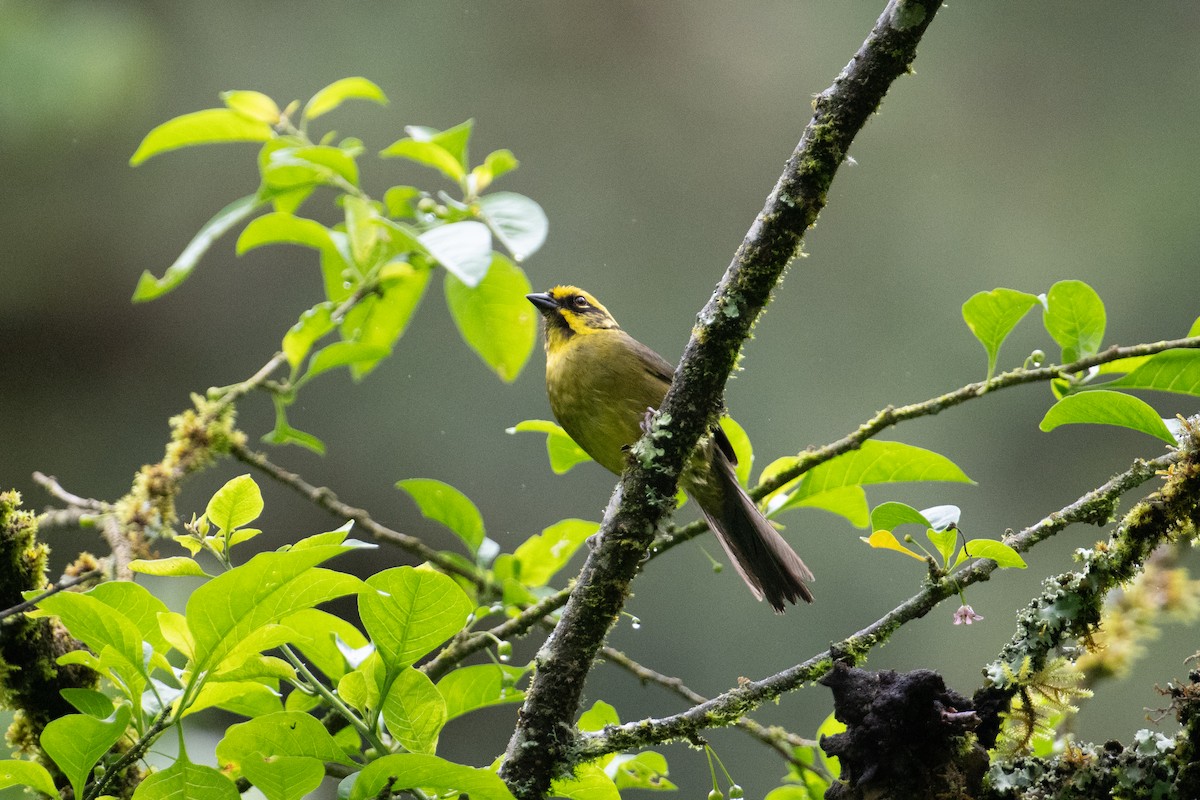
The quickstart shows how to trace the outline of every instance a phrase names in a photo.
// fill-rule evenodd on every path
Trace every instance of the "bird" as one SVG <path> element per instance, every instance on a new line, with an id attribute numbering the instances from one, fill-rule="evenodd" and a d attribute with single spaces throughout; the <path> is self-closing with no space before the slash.
<path id="1" fill-rule="evenodd" d="M 625 332 L 606 308 L 591 294 L 575 286 L 559 285 L 546 292 L 525 295 L 543 318 L 547 392 L 552 412 L 566 433 L 596 462 L 619 476 L 624 470 L 630 447 L 641 437 L 648 413 L 660 406 L 672 381 L 674 369 L 663 357 Z M 813 602 L 813 595 L 806 583 L 814 580 L 810 570 L 742 488 L 735 475 L 736 455 L 719 424 L 699 442 L 680 475 L 680 487 L 695 501 L 737 571 L 758 600 L 765 600 L 780 614 L 788 603 Z"/>

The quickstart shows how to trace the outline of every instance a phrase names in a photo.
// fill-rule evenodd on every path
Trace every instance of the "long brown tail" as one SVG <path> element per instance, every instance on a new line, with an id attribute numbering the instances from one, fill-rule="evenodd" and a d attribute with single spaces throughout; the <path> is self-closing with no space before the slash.
<path id="1" fill-rule="evenodd" d="M 812 573 L 739 485 L 732 464 L 719 447 L 712 449 L 712 467 L 705 487 L 696 486 L 692 493 L 735 568 L 758 600 L 766 599 L 777 612 L 784 612 L 787 603 L 795 604 L 800 600 L 811 603 L 815 598 L 805 582 L 814 580 Z"/>

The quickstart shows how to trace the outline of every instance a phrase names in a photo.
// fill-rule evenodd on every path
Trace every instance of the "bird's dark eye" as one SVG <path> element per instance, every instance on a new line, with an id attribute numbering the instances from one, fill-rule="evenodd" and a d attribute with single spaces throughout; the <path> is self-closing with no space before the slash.
<path id="1" fill-rule="evenodd" d="M 583 310 L 589 307 L 589 302 L 583 295 L 577 295 L 572 298 L 572 305 L 577 309 Z"/>

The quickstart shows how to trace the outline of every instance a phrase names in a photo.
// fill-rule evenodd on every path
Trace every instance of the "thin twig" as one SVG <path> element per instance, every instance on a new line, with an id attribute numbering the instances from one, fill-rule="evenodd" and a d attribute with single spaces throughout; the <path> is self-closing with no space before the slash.
<path id="1" fill-rule="evenodd" d="M 41 486 L 52 496 L 71 507 L 96 513 L 104 511 L 106 507 L 104 503 L 92 498 L 84 498 L 69 492 L 61 486 L 56 477 L 46 475 L 36 470 L 32 476 L 35 483 Z"/>
<path id="2" fill-rule="evenodd" d="M 670 741 L 687 739 L 704 729 L 728 725 L 754 708 L 823 675 L 829 668 L 835 655 L 859 661 L 871 650 L 884 642 L 903 624 L 924 616 L 942 601 L 958 594 L 962 588 L 988 579 L 998 567 L 993 560 L 981 559 L 965 569 L 930 584 L 874 622 L 825 651 L 774 675 L 742 685 L 679 714 L 659 719 L 648 719 L 605 728 L 602 732 L 579 733 L 576 743 L 577 764 L 608 753 Z M 1024 552 L 1076 522 L 1100 523 L 1110 518 L 1120 494 L 1145 482 L 1182 459 L 1184 453 L 1178 450 L 1149 461 L 1138 460 L 1126 471 L 1020 532 L 1005 538 L 1005 542 L 1019 552 Z"/>
<path id="3" fill-rule="evenodd" d="M 35 597 L 13 606 L 0 612 L 0 622 L 34 607 L 43 600 L 60 592 L 74 587 L 96 578 L 102 577 L 104 571 L 96 569 L 69 578 L 65 578 Z"/>

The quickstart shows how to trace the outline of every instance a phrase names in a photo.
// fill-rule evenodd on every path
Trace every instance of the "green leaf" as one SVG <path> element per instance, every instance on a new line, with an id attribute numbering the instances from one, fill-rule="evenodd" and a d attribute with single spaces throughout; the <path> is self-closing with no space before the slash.
<path id="1" fill-rule="evenodd" d="M 1158 413 L 1150 406 L 1138 398 L 1123 393 L 1104 390 L 1092 390 L 1068 396 L 1058 401 L 1049 409 L 1039 425 L 1040 429 L 1048 432 L 1062 425 L 1088 423 L 1121 426 L 1149 434 L 1173 445 L 1178 443 Z"/>
<path id="2" fill-rule="evenodd" d="M 1113 387 L 1136 389 L 1145 389 L 1200 396 L 1200 350 L 1188 349 L 1174 349 L 1155 354 L 1123 377 L 1104 385 L 1105 389 Z"/>
<path id="3" fill-rule="evenodd" d="M 319 90 L 307 103 L 302 114 L 303 119 L 314 119 L 333 110 L 349 99 L 359 99 L 368 100 L 385 106 L 389 102 L 384 93 L 376 84 L 362 77 L 347 77 L 339 80 Z"/>
<path id="4" fill-rule="evenodd" d="M 172 265 L 168 267 L 161 279 L 154 277 L 148 270 L 142 273 L 132 298 L 133 302 L 144 302 L 156 299 L 173 290 L 188 278 L 201 258 L 215 241 L 234 226 L 258 210 L 266 201 L 255 194 L 237 199 L 222 209 L 211 219 L 203 225 Z"/>
<path id="5" fill-rule="evenodd" d="M 308 381 L 322 373 L 343 366 L 351 367 L 369 364 L 373 366 L 381 359 L 391 354 L 391 349 L 382 345 L 343 341 L 331 344 L 318 351 L 311 359 L 307 370 L 298 383 Z"/>
<path id="6" fill-rule="evenodd" d="M 521 702 L 524 698 L 524 692 L 513 687 L 515 683 L 524 673 L 524 669 L 496 664 L 482 664 L 457 668 L 445 676 L 437 683 L 437 689 L 445 700 L 448 721 L 476 709 L 503 704 Z"/>
<path id="7" fill-rule="evenodd" d="M 513 434 L 521 432 L 538 432 L 547 434 L 547 451 L 552 471 L 556 474 L 564 474 L 576 465 L 592 460 L 590 456 L 580 448 L 560 426 L 550 420 L 525 420 L 512 427 L 506 429 L 506 433 Z"/>
<path id="8" fill-rule="evenodd" d="M 620 725 L 620 719 L 614 707 L 610 704 L 603 701 L 596 701 L 589 709 L 581 714 L 577 724 L 578 729 L 582 731 L 598 731 L 609 725 Z"/>
<path id="9" fill-rule="evenodd" d="M 205 516 L 212 525 L 227 533 L 241 527 L 258 518 L 264 507 L 261 491 L 249 473 L 230 480 L 213 495 L 206 508 Z"/>
<path id="10" fill-rule="evenodd" d="M 885 530 L 877 530 L 868 537 L 860 537 L 860 539 L 872 547 L 878 549 L 888 549 L 903 553 L 911 557 L 920 561 L 925 561 L 925 557 L 900 543 L 896 536 L 891 531 Z"/>
<path id="11" fill-rule="evenodd" d="M 338 640 L 346 647 L 357 650 L 367 645 L 367 639 L 351 622 L 319 609 L 306 609 L 285 618 L 281 623 L 298 633 L 293 643 L 323 674 L 336 683 L 347 671 L 346 657 L 338 646 Z"/>
<path id="12" fill-rule="evenodd" d="M 423 296 L 431 273 L 430 269 L 413 267 L 406 263 L 393 262 L 385 267 L 386 277 L 382 280 L 380 293 L 369 296 L 348 312 L 342 324 L 343 337 L 361 344 L 383 348 L 390 354 L 397 340 L 402 336 Z M 351 367 L 352 376 L 358 379 L 370 372 L 381 360 L 356 362 Z"/>
<path id="13" fill-rule="evenodd" d="M 133 800 L 240 800 L 240 794 L 232 781 L 216 769 L 191 763 L 181 758 L 164 770 L 150 774 L 138 787 L 133 794 Z"/>
<path id="14" fill-rule="evenodd" d="M 87 592 L 88 596 L 107 605 L 126 619 L 132 622 L 144 640 L 150 642 L 155 650 L 165 652 L 167 645 L 159 629 L 158 614 L 169 611 L 165 603 L 143 586 L 129 581 L 107 581 L 97 585 Z"/>
<path id="15" fill-rule="evenodd" d="M 473 502 L 464 494 L 456 488 L 438 480 L 413 478 L 399 481 L 394 485 L 409 494 L 417 504 L 423 515 L 447 527 L 463 541 L 472 554 L 476 553 L 486 534 L 482 516 Z"/>
<path id="16" fill-rule="evenodd" d="M 0 760 L 0 790 L 15 786 L 28 786 L 40 793 L 52 797 L 58 797 L 59 793 L 47 769 L 39 763 L 29 761 L 7 760 Z"/>
<path id="17" fill-rule="evenodd" d="M 102 720 L 86 714 L 73 714 L 57 718 L 48 723 L 42 732 L 40 740 L 42 748 L 53 760 L 70 782 L 76 797 L 84 797 L 83 790 L 88 778 L 96 764 L 125 733 L 131 716 L 131 709 L 123 704 L 109 717 Z"/>
<path id="18" fill-rule="evenodd" d="M 276 417 L 274 429 L 262 437 L 263 442 L 280 445 L 292 444 L 301 446 L 323 455 L 325 451 L 325 447 L 322 441 L 316 436 L 294 428 L 288 424 L 286 416 L 286 407 L 290 401 L 278 394 L 273 394 L 272 398 Z"/>
<path id="19" fill-rule="evenodd" d="M 506 149 L 501 149 L 488 154 L 483 163 L 472 169 L 469 178 L 469 194 L 477 195 L 490 186 L 495 179 L 516 168 L 520 164 L 510 151 Z"/>
<path id="20" fill-rule="evenodd" d="M 292 369 L 296 370 L 316 342 L 332 330 L 335 325 L 331 317 L 335 307 L 332 302 L 324 301 L 301 313 L 297 322 L 284 335 L 281 347 Z"/>
<path id="21" fill-rule="evenodd" d="M 485 278 L 474 285 L 463 282 L 454 274 L 446 274 L 445 293 L 450 313 L 464 340 L 503 381 L 512 382 L 517 377 L 532 353 L 537 333 L 535 313 L 525 297 L 531 290 L 531 285 L 522 270 L 500 254 L 495 254 Z"/>
<path id="22" fill-rule="evenodd" d="M 635 755 L 619 753 L 607 767 L 605 771 L 615 771 L 614 782 L 618 789 L 637 788 L 651 790 L 673 790 L 677 788 L 667 777 L 668 769 L 666 758 L 660 753 L 653 751 L 645 751 Z"/>
<path id="23" fill-rule="evenodd" d="M 735 472 L 739 483 L 743 486 L 747 486 L 752 468 L 754 457 L 750 439 L 740 424 L 730 417 L 724 416 L 720 418 L 719 423 L 734 452 L 736 461 Z"/>
<path id="24" fill-rule="evenodd" d="M 520 565 L 519 580 L 528 587 L 543 587 L 555 573 L 565 565 L 584 542 L 599 529 L 599 523 L 577 519 L 565 519 L 546 528 L 540 533 L 532 536 L 516 548 L 513 555 Z"/>
<path id="25" fill-rule="evenodd" d="M 301 800 L 319 787 L 325 775 L 325 765 L 320 761 L 313 758 L 290 756 L 251 756 L 242 763 L 242 775 L 269 800 Z"/>
<path id="26" fill-rule="evenodd" d="M 336 743 L 322 724 L 311 715 L 298 712 L 277 712 L 272 714 L 230 726 L 216 748 L 216 756 L 220 766 L 241 769 L 245 761 L 253 756 L 277 757 L 282 756 L 305 757 L 348 765 L 353 763 Z"/>
<path id="27" fill-rule="evenodd" d="M 963 318 L 971 331 L 986 349 L 988 356 L 988 379 L 994 374 L 1001 345 L 1016 325 L 1039 300 L 1035 295 L 998 287 L 990 292 L 980 292 L 971 297 L 962 307 Z"/>
<path id="28" fill-rule="evenodd" d="M 410 138 L 397 141 L 380 152 L 380 157 L 400 157 L 437 170 L 456 183 L 461 182 L 466 176 L 465 168 L 454 155 L 444 147 L 432 141 L 420 141 Z"/>
<path id="29" fill-rule="evenodd" d="M 1102 343 L 1106 325 L 1105 306 L 1093 288 L 1080 281 L 1070 280 L 1055 283 L 1047 293 L 1046 302 L 1047 306 L 1043 318 L 1046 329 L 1062 348 L 1062 361 L 1066 363 L 1097 353 Z"/>
<path id="30" fill-rule="evenodd" d="M 344 545 L 327 545 L 290 551 L 260 553 L 241 565 L 199 587 L 191 596 L 186 607 L 187 623 L 195 642 L 194 667 L 196 673 L 215 667 L 241 643 L 261 628 L 305 608 L 358 591 L 362 581 L 347 574 L 315 568 L 316 564 L 354 548 Z"/>
<path id="31" fill-rule="evenodd" d="M 850 451 L 814 468 L 805 474 L 799 486 L 784 503 L 772 510 L 779 511 L 799 505 L 801 500 L 844 486 L 856 486 L 882 483 L 936 481 L 959 482 L 972 482 L 961 469 L 944 456 L 928 450 L 903 443 L 868 440 L 857 450 Z"/>
<path id="32" fill-rule="evenodd" d="M 445 796 L 453 792 L 470 796 L 471 800 L 514 800 L 501 779 L 493 772 L 457 764 L 431 755 L 417 754 L 394 754 L 382 757 L 368 764 L 359 775 L 350 792 L 348 800 L 368 800 L 378 795 L 390 781 L 393 794 L 408 789 L 420 788 L 430 793 Z"/>
<path id="33" fill-rule="evenodd" d="M 291 157 L 300 161 L 309 163 L 319 167 L 326 177 L 338 176 L 352 187 L 357 187 L 359 182 L 359 172 L 357 164 L 353 156 L 342 148 L 326 145 L 306 145 L 290 150 Z"/>
<path id="34" fill-rule="evenodd" d="M 887 530 L 891 531 L 903 524 L 916 524 L 928 529 L 933 526 L 920 511 L 904 503 L 890 501 L 878 505 L 871 511 L 870 518 L 872 530 Z"/>
<path id="35" fill-rule="evenodd" d="M 250 118 L 230 109 L 220 108 L 192 112 L 167 121 L 152 129 L 141 142 L 130 161 L 131 166 L 137 166 L 154 155 L 180 148 L 211 143 L 245 141 L 262 142 L 272 138 L 274 134 L 271 124 Z"/>
<path id="36" fill-rule="evenodd" d="M 281 112 L 274 100 L 261 92 L 244 90 L 221 92 L 220 97 L 228 108 L 249 119 L 273 125 L 280 120 Z"/>
<path id="37" fill-rule="evenodd" d="M 614 782 L 599 765 L 593 763 L 580 765 L 571 777 L 564 777 L 553 779 L 551 787 L 551 796 L 571 800 L 620 800 L 621 796 Z"/>
<path id="38" fill-rule="evenodd" d="M 461 629 L 475 607 L 462 589 L 448 576 L 428 570 L 400 567 L 381 572 L 369 578 L 359 595 L 359 611 L 362 622 L 380 655 L 391 669 L 409 666 Z"/>
<path id="39" fill-rule="evenodd" d="M 868 505 L 865 492 L 861 486 L 851 485 L 836 488 L 797 499 L 793 502 L 785 502 L 769 512 L 769 516 L 773 517 L 780 511 L 793 508 L 808 507 L 821 509 L 845 518 L 852 525 L 859 528 L 865 528 L 869 521 Z"/>
<path id="40" fill-rule="evenodd" d="M 119 666 L 127 677 L 138 674 L 144 674 L 142 636 L 136 624 L 123 614 L 89 593 L 61 592 L 38 602 L 41 609 L 60 618 L 63 624 L 73 636 L 81 641 L 96 654 L 101 654 L 107 647 L 124 662 Z"/>
<path id="41" fill-rule="evenodd" d="M 438 736 L 447 719 L 446 703 L 430 679 L 422 672 L 411 667 L 404 667 L 391 683 L 384 699 L 382 709 L 384 720 L 392 737 L 410 752 L 433 754 L 436 748 Z"/>
<path id="42" fill-rule="evenodd" d="M 548 220 L 544 211 L 535 201 L 523 195 L 511 192 L 498 192 L 481 197 L 478 201 L 479 215 L 501 243 L 511 254 L 515 261 L 522 262 L 542 247 L 548 232 Z"/>
<path id="43" fill-rule="evenodd" d="M 992 559 L 1002 568 L 1026 568 L 1027 564 L 1022 558 L 1012 547 L 997 540 L 983 539 L 972 539 L 966 543 L 960 556 L 960 562 L 964 557 Z"/>
<path id="44" fill-rule="evenodd" d="M 488 272 L 493 260 L 491 235 L 486 225 L 471 220 L 440 225 L 420 235 L 418 241 L 436 261 L 468 287 L 477 287 Z"/>
<path id="45" fill-rule="evenodd" d="M 925 531 L 927 537 L 941 556 L 944 565 L 949 565 L 955 549 L 959 535 L 957 529 L 935 530 L 930 528 Z"/>
<path id="46" fill-rule="evenodd" d="M 337 695 L 352 708 L 364 712 L 368 710 L 376 710 L 380 707 L 386 686 L 387 676 L 387 668 L 379 654 L 377 650 L 371 653 L 352 671 L 348 672 L 337 681 Z"/>
<path id="47" fill-rule="evenodd" d="M 280 695 L 276 689 L 258 680 L 242 681 L 218 681 L 208 680 L 202 686 L 190 703 L 181 712 L 181 718 L 212 708 L 217 708 L 248 717 L 257 717 L 282 712 L 282 705 Z"/>
<path id="48" fill-rule="evenodd" d="M 397 185 L 386 190 L 383 200 L 384 206 L 389 217 L 396 218 L 414 218 L 417 212 L 416 202 L 423 194 L 422 190 L 410 185 Z"/>
<path id="49" fill-rule="evenodd" d="M 270 244 L 290 244 L 308 247 L 320 250 L 334 247 L 330 229 L 314 220 L 283 212 L 270 212 L 251 221 L 241 233 L 236 244 L 236 252 L 240 256 L 251 249 Z"/>
<path id="50" fill-rule="evenodd" d="M 59 694 L 71 704 L 74 708 L 80 712 L 102 720 L 113 714 L 114 708 L 112 700 L 106 695 L 101 692 L 91 689 L 68 687 L 59 690 Z"/>
<path id="51" fill-rule="evenodd" d="M 192 576 L 203 577 L 210 577 L 200 566 L 196 561 L 189 557 L 178 556 L 156 559 L 135 559 L 127 566 L 131 571 L 136 573 L 164 577 Z"/>

